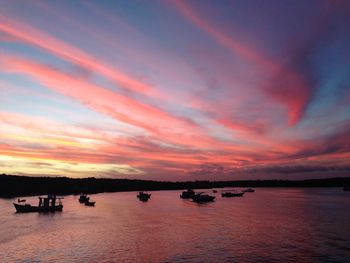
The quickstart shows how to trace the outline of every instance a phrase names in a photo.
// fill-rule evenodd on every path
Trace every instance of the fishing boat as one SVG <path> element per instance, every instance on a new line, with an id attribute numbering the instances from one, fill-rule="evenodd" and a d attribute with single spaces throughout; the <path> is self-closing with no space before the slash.
<path id="1" fill-rule="evenodd" d="M 63 200 L 63 197 L 57 197 L 54 195 L 49 195 L 46 197 L 39 197 L 39 202 L 38 206 L 33 206 L 30 204 L 20 204 L 22 200 L 17 200 L 20 202 L 16 203 L 13 203 L 17 213 L 39 212 L 49 212 L 62 211 L 63 209 L 63 205 L 61 201 L 62 198 Z M 57 205 L 56 201 L 58 201 Z"/>
<path id="2" fill-rule="evenodd" d="M 213 193 L 217 193 L 218 191 L 214 189 L 213 192 Z"/>
<path id="3" fill-rule="evenodd" d="M 145 192 L 139 192 L 137 196 L 137 199 L 138 197 L 140 201 L 144 201 L 145 202 L 149 200 L 151 196 L 152 195 Z"/>
<path id="4" fill-rule="evenodd" d="M 193 201 L 197 203 L 200 203 L 213 202 L 215 198 L 215 196 L 212 196 L 205 194 L 204 195 L 202 191 L 201 193 L 195 194 L 192 198 Z"/>
<path id="5" fill-rule="evenodd" d="M 90 198 L 85 194 L 81 194 L 83 195 L 80 195 L 79 200 L 80 203 L 84 203 L 88 201 L 89 201 Z"/>
<path id="6" fill-rule="evenodd" d="M 255 192 L 255 190 L 251 188 L 250 188 L 243 190 L 243 192 Z"/>
<path id="7" fill-rule="evenodd" d="M 222 197 L 242 197 L 244 194 L 244 192 L 238 192 L 226 191 L 221 193 Z"/>
<path id="8" fill-rule="evenodd" d="M 192 198 L 195 194 L 195 192 L 191 189 L 187 189 L 189 190 L 184 191 L 180 194 L 180 198 L 184 199 L 188 199 Z"/>

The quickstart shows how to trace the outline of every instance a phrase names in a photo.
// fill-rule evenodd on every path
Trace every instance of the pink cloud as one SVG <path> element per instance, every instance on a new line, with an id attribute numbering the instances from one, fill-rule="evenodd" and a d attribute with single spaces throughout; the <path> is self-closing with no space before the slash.
<path id="1" fill-rule="evenodd" d="M 304 111 L 312 95 L 311 88 L 305 78 L 295 70 L 275 60 L 269 58 L 251 46 L 241 41 L 238 36 L 229 36 L 214 26 L 207 20 L 203 18 L 185 1 L 173 1 L 172 4 L 184 17 L 212 37 L 219 43 L 230 50 L 235 54 L 252 63 L 268 76 L 274 76 L 268 84 L 262 86 L 263 90 L 270 96 L 270 98 L 287 106 L 289 118 L 289 124 L 294 125 L 302 118 Z"/>
<path id="2" fill-rule="evenodd" d="M 0 14 L 0 31 L 16 39 L 45 50 L 68 61 L 88 70 L 97 72 L 114 81 L 123 87 L 132 91 L 143 94 L 158 97 L 160 95 L 154 87 L 129 76 L 114 66 L 107 64 L 77 48 L 61 40 L 55 38 L 28 25 L 21 24 L 20 22 L 12 20 Z"/>
<path id="3" fill-rule="evenodd" d="M 182 145 L 191 145 L 195 147 L 209 147 L 213 144 L 214 140 L 207 136 L 201 127 L 187 119 L 174 116 L 153 106 L 139 102 L 130 98 L 86 81 L 48 66 L 43 65 L 29 60 L 21 59 L 16 57 L 3 55 L 0 59 L 0 67 L 5 71 L 25 74 L 38 81 L 43 85 L 58 92 L 75 99 L 94 110 L 107 115 L 134 126 L 142 128 L 155 136 L 160 138 L 166 142 Z"/>

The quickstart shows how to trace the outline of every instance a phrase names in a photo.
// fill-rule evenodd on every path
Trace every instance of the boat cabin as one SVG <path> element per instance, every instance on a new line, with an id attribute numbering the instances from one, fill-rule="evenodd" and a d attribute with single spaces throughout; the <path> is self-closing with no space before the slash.
<path id="1" fill-rule="evenodd" d="M 56 201 L 58 201 L 58 205 L 62 205 L 61 199 L 64 199 L 60 197 L 56 197 L 55 195 L 49 195 L 46 197 L 39 197 L 39 202 L 38 206 L 41 207 L 55 207 L 56 205 Z"/>

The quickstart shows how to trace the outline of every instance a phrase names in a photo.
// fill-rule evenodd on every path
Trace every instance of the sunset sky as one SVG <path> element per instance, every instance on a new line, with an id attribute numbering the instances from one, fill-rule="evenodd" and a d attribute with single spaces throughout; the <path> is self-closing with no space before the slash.
<path id="1" fill-rule="evenodd" d="M 350 1 L 278 1 L 67 1 L 0 1 L 0 173 L 43 176 L 134 178 L 162 180 L 285 179 L 317 178 L 350 175 Z"/>

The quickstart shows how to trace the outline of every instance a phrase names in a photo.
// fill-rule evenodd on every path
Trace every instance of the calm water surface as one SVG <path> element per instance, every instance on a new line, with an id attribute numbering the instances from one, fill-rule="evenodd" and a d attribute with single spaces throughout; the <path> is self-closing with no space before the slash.
<path id="1" fill-rule="evenodd" d="M 66 196 L 64 200 L 64 211 L 60 213 L 42 214 L 33 213 L 27 214 L 16 214 L 12 205 L 13 199 L 0 199 L 0 262 L 350 262 L 350 192 L 343 192 L 340 188 L 322 189 L 259 189 L 254 193 L 248 193 L 242 198 L 223 198 L 218 194 L 215 202 L 199 206 L 191 201 L 179 199 L 179 191 L 152 191 L 152 199 L 147 203 L 139 202 L 134 192 L 93 194 L 90 198 L 96 202 L 96 207 L 86 207 L 78 202 L 78 196 Z M 36 197 L 25 198 L 33 204 L 38 202 Z"/>

